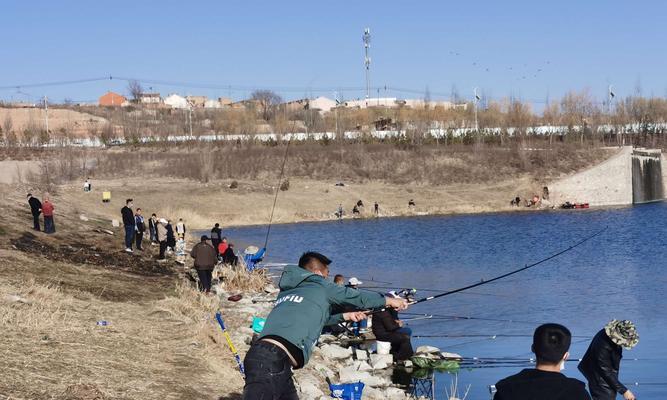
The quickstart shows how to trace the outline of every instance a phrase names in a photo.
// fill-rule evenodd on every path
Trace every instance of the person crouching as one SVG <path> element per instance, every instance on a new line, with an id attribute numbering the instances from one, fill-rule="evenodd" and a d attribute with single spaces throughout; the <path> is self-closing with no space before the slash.
<path id="1" fill-rule="evenodd" d="M 399 318 L 397 310 L 388 308 L 376 313 L 372 315 L 372 330 L 377 340 L 391 343 L 391 353 L 394 357 L 394 361 L 404 361 L 409 359 L 414 353 L 411 343 L 411 330 L 403 326 L 403 322 Z M 385 296 L 389 298 L 401 299 L 401 297 L 393 291 L 389 291 Z"/>

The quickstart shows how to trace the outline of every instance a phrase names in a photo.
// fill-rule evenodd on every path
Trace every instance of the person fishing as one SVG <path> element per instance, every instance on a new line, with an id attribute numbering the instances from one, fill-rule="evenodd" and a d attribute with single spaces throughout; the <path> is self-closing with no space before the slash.
<path id="1" fill-rule="evenodd" d="M 268 316 L 261 334 L 256 342 L 252 344 L 244 360 L 246 378 L 243 396 L 244 400 L 267 399 L 293 400 L 299 399 L 292 378 L 292 369 L 299 369 L 308 363 L 313 348 L 318 339 L 324 325 L 331 325 L 346 321 L 357 321 L 367 318 L 367 312 L 357 311 L 331 315 L 329 310 L 333 304 L 348 305 L 363 309 L 376 309 L 388 306 L 402 311 L 408 307 L 407 300 L 384 297 L 377 293 L 365 292 L 337 285 L 327 280 L 329 273 L 330 258 L 316 252 L 306 252 L 300 258 L 297 266 L 286 266 L 279 283 L 280 291 L 273 309 Z"/>
<path id="2" fill-rule="evenodd" d="M 612 400 L 616 398 L 616 393 L 621 394 L 625 400 L 632 400 L 636 399 L 635 395 L 624 385 L 620 382 L 618 378 L 623 348 L 630 350 L 638 344 L 639 338 L 635 325 L 631 321 L 614 319 L 610 322 L 594 336 L 584 356 L 579 364 L 578 368 L 587 380 L 589 389 L 593 400 Z"/>
<path id="3" fill-rule="evenodd" d="M 494 396 L 494 400 L 531 400 L 535 399 L 546 400 L 590 400 L 591 396 L 586 392 L 584 383 L 576 379 L 567 377 L 560 372 L 568 358 L 572 335 L 566 327 L 559 324 L 549 323 L 538 326 L 534 332 L 531 350 L 536 355 L 536 367 L 532 369 L 524 369 L 519 373 L 500 380 L 495 386 L 497 391 Z"/>
<path id="4" fill-rule="evenodd" d="M 263 259 L 266 252 L 266 248 L 259 249 L 257 246 L 248 246 L 244 252 L 244 260 L 246 267 L 249 272 L 253 271 L 257 266 Z"/>
<path id="5" fill-rule="evenodd" d="M 391 353 L 396 361 L 404 361 L 409 359 L 414 353 L 410 339 L 411 331 L 408 327 L 404 327 L 404 322 L 399 319 L 398 312 L 394 309 L 387 308 L 372 315 L 372 330 L 377 340 L 391 343 Z M 385 296 L 389 298 L 402 299 L 395 291 L 390 291 Z"/>

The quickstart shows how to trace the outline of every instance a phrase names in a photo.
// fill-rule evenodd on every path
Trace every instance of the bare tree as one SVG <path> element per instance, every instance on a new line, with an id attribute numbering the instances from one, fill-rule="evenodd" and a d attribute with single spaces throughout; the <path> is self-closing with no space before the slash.
<path id="1" fill-rule="evenodd" d="M 133 101 L 138 103 L 140 98 L 143 93 L 144 90 L 139 81 L 135 80 L 131 80 L 128 82 L 128 86 L 127 88 L 133 100 Z"/>
<path id="2" fill-rule="evenodd" d="M 257 102 L 260 108 L 260 112 L 262 117 L 265 121 L 269 121 L 273 116 L 276 108 L 283 100 L 279 95 L 274 92 L 270 90 L 257 90 L 251 93 L 251 99 Z"/>

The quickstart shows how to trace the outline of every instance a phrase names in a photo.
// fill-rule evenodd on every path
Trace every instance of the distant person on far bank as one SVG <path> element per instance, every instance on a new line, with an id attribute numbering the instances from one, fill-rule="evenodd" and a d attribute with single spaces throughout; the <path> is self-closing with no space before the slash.
<path id="1" fill-rule="evenodd" d="M 131 199 L 126 199 L 126 204 L 121 210 L 122 219 L 125 231 L 125 251 L 131 253 L 133 252 L 132 247 L 132 243 L 134 239 L 135 231 L 135 217 L 132 209 L 133 203 L 133 199 L 129 198 Z"/>
<path id="2" fill-rule="evenodd" d="M 635 395 L 618 380 L 623 348 L 630 350 L 638 344 L 639 338 L 635 325 L 631 321 L 625 320 L 612 320 L 601 330 L 594 337 L 578 367 L 588 382 L 589 390 L 593 400 L 611 400 L 616 399 L 616 393 L 621 394 L 625 400 L 632 400 L 636 399 Z"/>
<path id="3" fill-rule="evenodd" d="M 185 238 L 186 228 L 186 227 L 181 217 L 179 220 L 177 224 L 176 225 L 176 237 L 179 238 Z"/>
<path id="4" fill-rule="evenodd" d="M 219 250 L 219 246 L 222 240 L 222 230 L 219 223 L 215 223 L 214 227 L 211 230 L 211 239 L 213 246 L 218 254 L 222 254 Z"/>
<path id="5" fill-rule="evenodd" d="M 374 204 L 374 212 L 377 217 L 379 214 L 379 205 L 376 201 Z"/>
<path id="6" fill-rule="evenodd" d="M 33 229 L 39 231 L 41 230 L 39 217 L 42 211 L 42 204 L 38 198 L 32 196 L 29 192 L 27 195 L 29 205 L 31 209 L 31 213 L 33 217 Z"/>
<path id="7" fill-rule="evenodd" d="M 586 392 L 584 383 L 576 379 L 567 377 L 560 372 L 564 367 L 565 363 L 569 357 L 569 349 L 571 342 L 571 332 L 565 327 L 558 324 L 548 323 L 540 326 L 535 330 L 531 349 L 536 356 L 536 368 L 524 369 L 519 373 L 503 379 L 496 384 L 495 400 L 590 400 L 591 396 Z"/>
<path id="8" fill-rule="evenodd" d="M 54 212 L 55 207 L 51 202 L 48 196 L 45 196 L 44 201 L 42 205 L 42 210 L 44 218 L 44 232 L 48 234 L 55 233 Z"/>
<path id="9" fill-rule="evenodd" d="M 408 203 L 408 208 L 412 209 L 412 208 L 416 207 L 416 203 L 415 203 L 414 199 L 410 199 Z"/>
<path id="10" fill-rule="evenodd" d="M 90 192 L 92 189 L 92 185 L 90 181 L 90 178 L 87 178 L 84 183 L 83 186 L 84 193 L 85 192 Z"/>
<path id="11" fill-rule="evenodd" d="M 158 244 L 159 244 L 159 242 L 157 238 L 157 229 L 158 219 L 155 213 L 153 213 L 150 218 L 148 223 L 150 240 L 151 241 L 151 245 Z"/>
<path id="12" fill-rule="evenodd" d="M 190 254 L 193 259 L 194 257 L 194 266 L 197 271 L 200 283 L 199 289 L 203 292 L 210 293 L 212 276 L 212 272 L 217 262 L 217 255 L 215 249 L 208 242 L 209 238 L 205 235 L 201 237 L 200 242 L 193 247 Z"/>
<path id="13" fill-rule="evenodd" d="M 146 229 L 146 225 L 142 213 L 141 208 L 137 208 L 135 215 L 135 242 L 137 250 L 143 250 L 142 244 L 143 238 L 144 233 Z"/>

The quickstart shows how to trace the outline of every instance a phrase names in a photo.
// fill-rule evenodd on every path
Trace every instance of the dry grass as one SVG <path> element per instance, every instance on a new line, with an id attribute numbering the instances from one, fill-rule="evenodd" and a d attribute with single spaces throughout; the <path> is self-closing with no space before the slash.
<path id="1" fill-rule="evenodd" d="M 216 269 L 218 276 L 222 277 L 222 287 L 229 292 L 244 292 L 259 293 L 263 292 L 265 287 L 272 282 L 267 275 L 266 270 L 262 269 L 257 269 L 251 272 L 248 272 L 245 266 L 242 259 L 239 260 L 239 265 L 234 267 L 226 266 Z"/>

